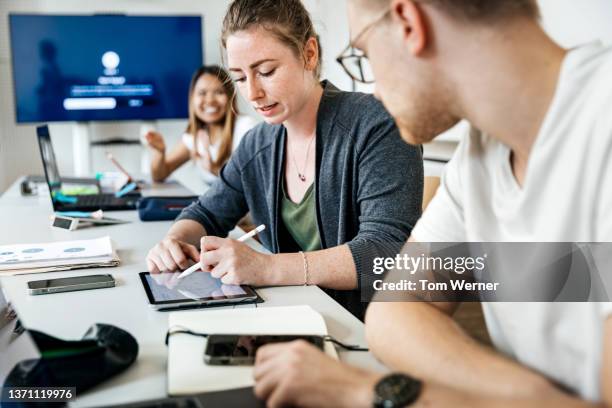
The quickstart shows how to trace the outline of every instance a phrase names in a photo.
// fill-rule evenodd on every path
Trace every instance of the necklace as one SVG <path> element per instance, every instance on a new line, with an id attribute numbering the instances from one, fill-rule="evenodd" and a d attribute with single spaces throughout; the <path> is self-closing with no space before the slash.
<path id="1" fill-rule="evenodd" d="M 293 161 L 295 169 L 298 174 L 299 179 L 303 182 L 307 181 L 306 180 L 306 176 L 305 173 L 308 162 L 308 160 L 310 149 L 315 138 L 316 132 L 311 138 L 311 139 L 308 145 L 306 156 L 302 172 L 300 172 L 297 163 L 295 154 L 292 154 Z"/>

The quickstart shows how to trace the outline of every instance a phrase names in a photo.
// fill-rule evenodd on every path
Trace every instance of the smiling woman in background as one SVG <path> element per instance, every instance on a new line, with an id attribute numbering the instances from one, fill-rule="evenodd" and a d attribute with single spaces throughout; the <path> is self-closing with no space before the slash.
<path id="1" fill-rule="evenodd" d="M 235 90 L 232 82 L 226 71 L 218 66 L 203 66 L 196 71 L 191 79 L 188 99 L 189 123 L 180 143 L 167 155 L 164 137 L 158 132 L 150 131 L 145 136 L 146 140 L 152 151 L 151 171 L 153 180 L 159 182 L 163 181 L 173 172 L 191 158 L 200 170 L 205 183 L 209 185 L 215 181 L 221 168 L 228 160 L 232 152 L 239 144 L 242 136 L 256 124 L 255 120 L 245 115 L 238 115 Z"/>

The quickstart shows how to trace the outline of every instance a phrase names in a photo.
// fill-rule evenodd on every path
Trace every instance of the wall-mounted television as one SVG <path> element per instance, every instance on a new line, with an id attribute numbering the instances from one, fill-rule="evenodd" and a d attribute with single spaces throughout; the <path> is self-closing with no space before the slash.
<path id="1" fill-rule="evenodd" d="M 10 14 L 9 18 L 16 119 L 17 123 L 69 121 L 144 120 L 187 118 L 187 96 L 190 78 L 194 71 L 203 64 L 202 16 L 155 16 Z"/>

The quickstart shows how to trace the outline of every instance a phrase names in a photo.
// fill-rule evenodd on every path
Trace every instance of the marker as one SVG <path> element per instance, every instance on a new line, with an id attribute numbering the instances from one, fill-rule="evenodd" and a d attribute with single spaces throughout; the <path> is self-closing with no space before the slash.
<path id="1" fill-rule="evenodd" d="M 138 187 L 137 183 L 133 182 L 132 182 L 128 184 L 119 191 L 115 193 L 115 197 L 120 198 L 133 191 Z"/>
<path id="2" fill-rule="evenodd" d="M 253 237 L 261 231 L 265 230 L 266 227 L 263 223 L 256 228 L 237 239 L 238 242 L 243 242 Z M 199 262 L 180 273 L 177 279 L 181 279 L 202 268 Z"/>

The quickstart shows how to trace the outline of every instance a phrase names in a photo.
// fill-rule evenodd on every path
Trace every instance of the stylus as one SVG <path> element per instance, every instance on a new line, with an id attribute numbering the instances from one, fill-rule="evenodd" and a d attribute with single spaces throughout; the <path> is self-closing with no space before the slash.
<path id="1" fill-rule="evenodd" d="M 237 241 L 243 242 L 253 237 L 261 231 L 265 230 L 266 226 L 263 224 L 259 225 L 259 226 L 247 233 L 238 238 Z M 201 267 L 200 263 L 198 262 L 182 272 L 176 279 L 181 279 L 187 276 L 200 269 Z"/>

